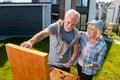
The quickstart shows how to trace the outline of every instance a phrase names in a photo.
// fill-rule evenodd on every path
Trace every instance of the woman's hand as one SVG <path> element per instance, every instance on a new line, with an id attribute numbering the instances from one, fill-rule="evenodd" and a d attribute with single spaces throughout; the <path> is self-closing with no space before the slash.
<path id="1" fill-rule="evenodd" d="M 87 68 L 97 68 L 99 66 L 93 62 L 91 64 L 85 65 Z"/>

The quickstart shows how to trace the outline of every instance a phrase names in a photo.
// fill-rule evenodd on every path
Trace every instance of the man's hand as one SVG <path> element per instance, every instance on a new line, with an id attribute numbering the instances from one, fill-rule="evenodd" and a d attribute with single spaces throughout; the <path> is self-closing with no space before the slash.
<path id="1" fill-rule="evenodd" d="M 72 66 L 73 62 L 74 61 L 70 60 L 66 63 L 63 63 L 57 62 L 54 64 L 65 66 L 63 67 L 70 68 Z"/>
<path id="2" fill-rule="evenodd" d="M 87 68 L 97 68 L 99 66 L 93 62 L 91 64 L 85 65 Z"/>
<path id="3" fill-rule="evenodd" d="M 73 60 L 69 60 L 68 63 L 63 64 L 64 67 L 69 68 L 73 65 Z"/>
<path id="4" fill-rule="evenodd" d="M 24 42 L 19 46 L 21 46 L 27 48 L 32 48 L 32 43 L 30 41 L 26 41 Z"/>

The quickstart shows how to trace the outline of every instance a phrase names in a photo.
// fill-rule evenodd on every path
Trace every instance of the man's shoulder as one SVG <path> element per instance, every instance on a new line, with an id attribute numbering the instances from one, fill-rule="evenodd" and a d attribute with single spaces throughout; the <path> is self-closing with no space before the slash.
<path id="1" fill-rule="evenodd" d="M 64 20 L 61 19 L 57 20 L 57 21 L 53 23 L 56 27 L 61 27 L 63 25 L 63 21 Z"/>

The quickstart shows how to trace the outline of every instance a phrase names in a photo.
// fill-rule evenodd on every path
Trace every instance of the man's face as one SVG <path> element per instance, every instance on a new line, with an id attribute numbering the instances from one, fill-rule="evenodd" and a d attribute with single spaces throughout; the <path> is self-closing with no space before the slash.
<path id="1" fill-rule="evenodd" d="M 66 32 L 70 32 L 77 24 L 77 19 L 74 18 L 70 16 L 71 17 L 65 17 L 64 20 L 64 28 Z"/>

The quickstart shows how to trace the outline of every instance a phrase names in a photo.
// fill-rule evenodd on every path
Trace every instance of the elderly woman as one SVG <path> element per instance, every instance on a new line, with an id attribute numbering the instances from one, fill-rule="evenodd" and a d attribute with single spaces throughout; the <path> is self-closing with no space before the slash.
<path id="1" fill-rule="evenodd" d="M 104 23 L 100 20 L 93 20 L 89 22 L 88 21 L 87 32 L 80 32 L 80 37 L 81 41 L 79 47 L 79 52 L 80 56 L 78 58 L 78 73 L 80 77 L 80 80 L 92 80 L 93 76 L 96 74 L 98 69 L 100 69 L 101 66 L 104 59 L 104 58 L 107 48 L 106 44 L 102 35 L 101 34 L 101 33 L 103 29 Z"/>

